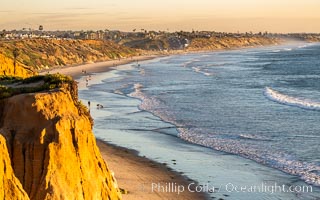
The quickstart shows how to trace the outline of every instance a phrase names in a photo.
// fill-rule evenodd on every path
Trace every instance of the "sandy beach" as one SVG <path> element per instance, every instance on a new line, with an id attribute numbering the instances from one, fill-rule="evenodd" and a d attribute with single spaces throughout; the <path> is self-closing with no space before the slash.
<path id="1" fill-rule="evenodd" d="M 93 73 L 105 72 L 109 70 L 111 66 L 112 67 L 141 61 L 149 60 L 162 56 L 160 55 L 145 55 L 141 56 L 136 56 L 128 58 L 124 58 L 116 60 L 111 60 L 94 63 L 90 63 L 81 65 L 76 65 L 60 67 L 55 67 L 51 69 L 42 71 L 38 74 L 44 74 L 51 73 L 49 74 L 59 73 L 71 76 L 74 78 L 77 78 L 83 75 L 84 75 L 84 73 L 88 74 Z"/>
<path id="2" fill-rule="evenodd" d="M 139 157 L 135 151 L 120 147 L 108 144 L 100 140 L 97 140 L 97 144 L 101 152 L 109 167 L 114 171 L 119 187 L 128 191 L 128 194 L 123 194 L 123 200 L 153 200 L 168 199 L 195 200 L 208 199 L 207 194 L 194 192 L 196 184 L 195 182 L 183 176 L 177 172 L 173 171 L 164 164 L 157 163 L 143 157 Z"/>

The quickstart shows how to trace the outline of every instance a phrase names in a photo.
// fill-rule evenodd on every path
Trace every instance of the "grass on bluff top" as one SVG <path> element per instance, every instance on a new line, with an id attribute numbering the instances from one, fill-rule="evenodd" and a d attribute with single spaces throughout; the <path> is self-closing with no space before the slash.
<path id="1" fill-rule="evenodd" d="M 75 83 L 71 77 L 59 74 L 51 74 L 49 75 L 39 75 L 23 79 L 18 77 L 6 76 L 0 76 L 0 99 L 2 99 L 10 97 L 18 94 L 27 93 L 31 93 L 54 89 L 63 87 L 64 84 L 71 85 Z M 42 81 L 44 83 L 34 87 L 30 87 L 26 85 L 28 84 L 37 83 Z M 19 87 L 12 86 L 14 85 L 14 84 Z"/>
<path id="2" fill-rule="evenodd" d="M 15 95 L 26 93 L 33 93 L 37 92 L 53 90 L 54 89 L 63 88 L 70 92 L 73 101 L 75 105 L 78 109 L 80 115 L 87 115 L 90 121 L 92 127 L 93 125 L 93 120 L 89 112 L 88 108 L 81 103 L 78 99 L 78 89 L 77 84 L 70 76 L 66 76 L 61 74 L 49 74 L 47 75 L 39 75 L 23 79 L 18 77 L 4 76 L 0 76 L 0 100 L 11 97 Z M 39 84 L 33 84 L 35 83 L 41 83 Z"/>

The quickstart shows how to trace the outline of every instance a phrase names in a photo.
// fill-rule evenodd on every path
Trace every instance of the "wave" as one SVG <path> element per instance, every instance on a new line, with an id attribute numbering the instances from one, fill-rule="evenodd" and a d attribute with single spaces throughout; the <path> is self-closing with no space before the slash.
<path id="1" fill-rule="evenodd" d="M 139 72 L 142 76 L 145 76 L 145 70 L 144 69 L 140 69 Z"/>
<path id="2" fill-rule="evenodd" d="M 309 47 L 314 45 L 314 43 L 309 43 L 307 44 L 301 45 L 297 48 L 304 48 Z"/>
<path id="3" fill-rule="evenodd" d="M 271 139 L 269 138 L 258 135 L 246 134 L 240 134 L 239 137 L 241 139 L 257 140 L 269 141 Z"/>
<path id="4" fill-rule="evenodd" d="M 117 89 L 112 92 L 115 94 L 123 95 L 125 93 L 121 92 L 121 90 Z"/>
<path id="5" fill-rule="evenodd" d="M 299 176 L 303 180 L 307 183 L 315 185 L 320 186 L 320 166 L 313 163 L 304 162 L 297 160 L 290 155 L 283 153 L 279 152 L 275 152 L 261 148 L 258 143 L 256 146 L 245 143 L 240 140 L 231 139 L 219 138 L 219 135 L 211 134 L 207 134 L 203 133 L 199 134 L 200 130 L 189 128 L 178 128 L 179 133 L 179 137 L 189 142 L 214 149 L 220 151 L 230 153 L 241 156 L 248 159 L 255 161 L 266 166 L 272 167 L 293 175 Z M 248 135 L 244 136 L 247 138 Z M 248 137 L 251 139 L 251 136 Z"/>
<path id="6" fill-rule="evenodd" d="M 207 70 L 203 70 L 199 67 L 192 67 L 192 68 L 195 72 L 200 73 L 206 76 L 212 76 L 213 74 L 209 72 L 205 71 Z"/>
<path id="7" fill-rule="evenodd" d="M 182 63 L 182 65 L 183 67 L 187 67 L 193 63 L 193 61 L 189 61 Z"/>
<path id="8" fill-rule="evenodd" d="M 134 84 L 134 89 L 139 90 L 140 92 L 141 88 L 143 88 L 143 85 L 139 83 L 135 83 L 137 84 Z"/>
<path id="9" fill-rule="evenodd" d="M 304 48 L 309 46 L 306 44 L 304 45 L 302 45 L 297 48 Z"/>
<path id="10" fill-rule="evenodd" d="M 193 59 L 188 61 L 187 61 L 183 63 L 182 64 L 183 67 L 190 67 L 195 63 L 201 61 L 198 59 Z"/>
<path id="11" fill-rule="evenodd" d="M 192 67 L 192 69 L 196 72 L 200 72 L 201 70 L 201 68 L 199 67 Z"/>
<path id="12" fill-rule="evenodd" d="M 311 110 L 315 110 L 320 111 L 320 102 L 314 102 L 310 100 L 306 99 L 302 99 L 285 95 L 268 87 L 266 87 L 264 93 L 267 98 L 278 103 L 291 106 L 298 107 L 304 109 Z"/>
<path id="13" fill-rule="evenodd" d="M 199 128 L 191 127 L 186 124 L 179 123 L 174 116 L 166 107 L 164 103 L 155 96 L 149 96 L 143 92 L 144 85 L 137 83 L 131 87 L 135 90 L 128 95 L 141 100 L 141 103 L 138 109 L 150 112 L 164 121 L 172 124 L 176 126 L 178 131 L 178 137 L 186 141 L 216 150 L 241 156 L 248 159 L 255 161 L 258 163 L 281 170 L 287 173 L 298 176 L 307 183 L 316 185 L 320 185 L 320 166 L 313 163 L 304 162 L 297 160 L 290 155 L 284 153 L 272 151 L 269 149 L 261 148 L 261 144 L 270 141 L 270 138 L 258 135 L 248 134 L 241 134 L 236 137 L 225 137 L 222 135 L 213 133 L 212 130 L 206 130 Z M 243 142 L 244 139 L 257 141 L 254 143 L 249 143 Z"/>
<path id="14" fill-rule="evenodd" d="M 133 86 L 134 91 L 132 93 L 128 94 L 128 96 L 141 100 L 141 104 L 139 105 L 139 109 L 142 110 L 148 111 L 155 114 L 156 115 L 161 115 L 161 111 L 163 111 L 162 109 L 158 110 L 153 110 L 153 108 L 161 107 L 161 102 L 158 98 L 151 96 L 146 95 L 143 91 L 144 86 L 140 83 L 135 83 Z M 166 122 L 169 119 L 165 119 Z"/>

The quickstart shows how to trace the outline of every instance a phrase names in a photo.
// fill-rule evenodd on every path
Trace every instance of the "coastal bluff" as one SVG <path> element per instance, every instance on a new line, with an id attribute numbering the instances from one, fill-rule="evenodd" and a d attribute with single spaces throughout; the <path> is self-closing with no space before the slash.
<path id="1" fill-rule="evenodd" d="M 41 70 L 47 70 L 54 67 L 57 68 L 65 66 L 70 66 L 112 60 L 116 60 L 139 55 L 142 51 L 122 46 L 112 41 L 102 40 L 66 40 L 55 38 L 48 39 L 40 38 L 35 38 L 33 39 L 1 40 L 0 41 L 0 75 L 3 74 L 7 76 L 16 76 L 25 78 L 37 74 L 33 72 Z"/>
<path id="2" fill-rule="evenodd" d="M 32 93 L 19 94 L 0 100 L 0 200 L 23 200 L 27 199 L 36 200 L 99 200 L 122 199 L 120 191 L 112 172 L 104 161 L 96 144 L 95 138 L 92 132 L 92 119 L 82 104 L 77 101 L 77 88 L 71 89 L 67 86 L 47 91 Z"/>
<path id="3" fill-rule="evenodd" d="M 21 77 L 23 78 L 32 76 L 36 74 L 36 72 L 35 72 L 29 68 L 18 62 L 14 66 L 14 59 L 5 56 L 0 53 L 0 76 L 16 76 Z"/>

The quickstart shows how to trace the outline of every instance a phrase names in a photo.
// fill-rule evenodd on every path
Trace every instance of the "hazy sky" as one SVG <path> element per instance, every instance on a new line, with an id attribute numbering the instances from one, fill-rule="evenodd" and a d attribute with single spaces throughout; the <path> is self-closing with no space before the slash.
<path id="1" fill-rule="evenodd" d="M 108 0 L 30 0 L 16 0 L 14 1 L 2 1 L 0 8 L 0 29 L 11 29 L 32 28 L 37 29 L 40 24 L 47 30 L 91 30 L 108 29 L 112 30 L 116 29 L 130 31 L 134 29 L 161 30 L 167 30 L 171 31 L 182 30 L 209 30 L 233 32 L 258 31 L 283 32 L 320 32 L 320 0 L 116 0 L 112 1 Z"/>

